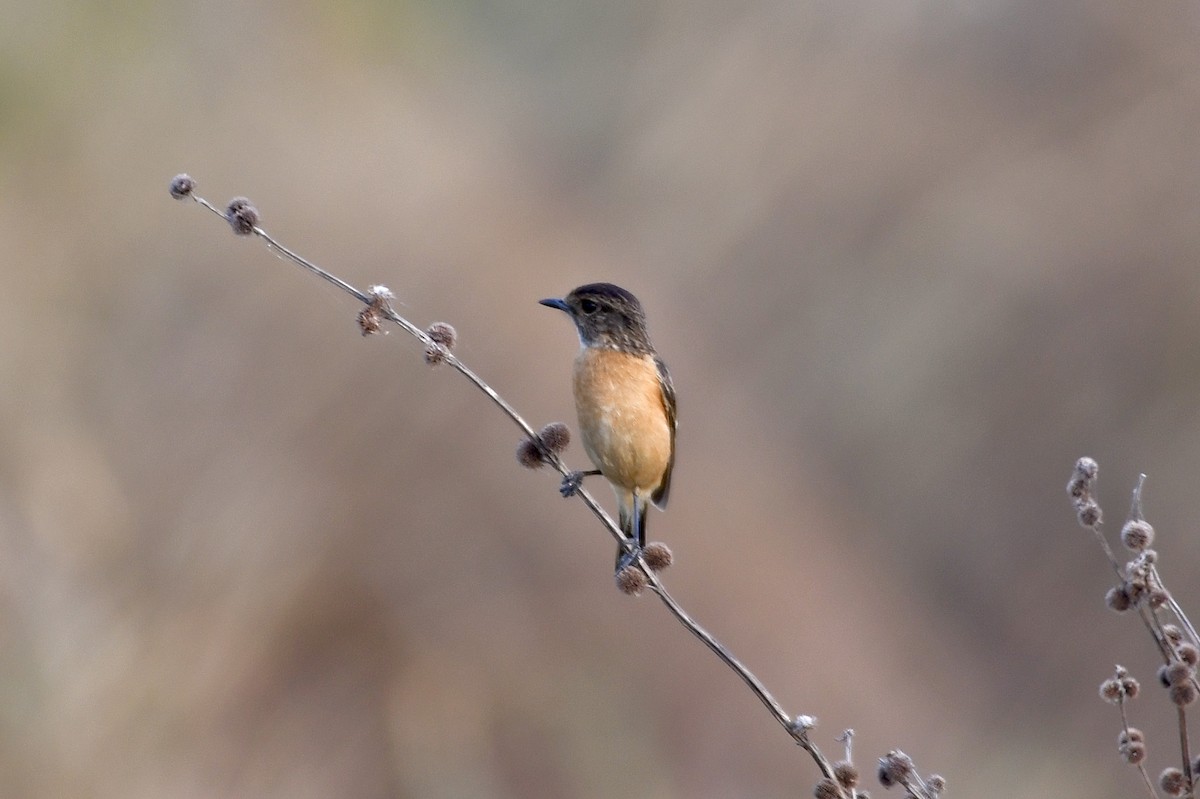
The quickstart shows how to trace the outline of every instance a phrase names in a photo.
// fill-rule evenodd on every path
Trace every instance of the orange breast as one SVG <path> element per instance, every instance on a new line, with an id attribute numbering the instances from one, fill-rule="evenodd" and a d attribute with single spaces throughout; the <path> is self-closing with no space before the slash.
<path id="1" fill-rule="evenodd" d="M 644 497 L 658 487 L 672 458 L 672 438 L 655 364 L 651 357 L 604 349 L 583 349 L 575 361 L 574 391 L 583 445 L 590 459 L 610 482 Z"/>

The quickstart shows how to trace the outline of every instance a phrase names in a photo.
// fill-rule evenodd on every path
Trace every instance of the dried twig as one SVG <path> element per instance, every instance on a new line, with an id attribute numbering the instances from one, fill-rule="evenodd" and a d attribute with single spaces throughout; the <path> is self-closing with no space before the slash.
<path id="1" fill-rule="evenodd" d="M 279 256 L 330 283 L 364 304 L 358 318 L 363 335 L 380 332 L 381 321 L 392 322 L 417 339 L 425 348 L 425 360 L 432 365 L 444 363 L 456 370 L 487 396 L 525 434 L 517 458 L 524 466 L 550 465 L 565 478 L 573 474 L 559 455 L 568 440 L 565 425 L 551 424 L 537 431 L 498 393 L 451 352 L 455 336 L 452 326 L 438 322 L 423 330 L 399 314 L 392 305 L 393 293 L 384 286 L 373 286 L 364 292 L 280 244 L 259 225 L 258 211 L 246 198 L 234 198 L 223 212 L 195 192 L 195 182 L 185 174 L 173 179 L 170 190 L 175 199 L 190 199 L 227 221 L 238 235 L 255 235 Z M 855 799 L 864 795 L 857 787 L 857 772 L 849 762 L 849 734 L 847 730 L 847 760 L 832 765 L 809 735 L 816 723 L 814 716 L 790 716 L 756 675 L 682 608 L 662 583 L 656 570 L 670 561 L 670 552 L 660 545 L 651 544 L 635 562 L 638 578 L 621 587 L 632 594 L 648 586 L 676 620 L 697 638 L 739 677 L 792 739 L 811 756 L 823 776 L 817 785 L 816 794 L 829 799 Z M 905 754 L 895 751 L 880 760 L 880 778 L 886 787 L 899 783 L 913 799 L 933 799 L 941 793 L 945 781 L 937 774 L 923 780 Z M 577 496 L 623 548 L 632 543 L 590 493 L 578 486 L 568 494 Z M 629 580 L 630 570 L 623 570 L 624 579 Z"/>

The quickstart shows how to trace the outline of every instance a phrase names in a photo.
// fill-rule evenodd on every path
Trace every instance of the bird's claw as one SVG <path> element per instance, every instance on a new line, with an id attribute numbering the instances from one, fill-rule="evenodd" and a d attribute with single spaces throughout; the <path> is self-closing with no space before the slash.
<path id="1" fill-rule="evenodd" d="M 635 544 L 631 543 L 622 546 L 622 551 L 616 563 L 615 573 L 619 573 L 626 568 L 636 563 L 643 553 L 643 549 Z"/>

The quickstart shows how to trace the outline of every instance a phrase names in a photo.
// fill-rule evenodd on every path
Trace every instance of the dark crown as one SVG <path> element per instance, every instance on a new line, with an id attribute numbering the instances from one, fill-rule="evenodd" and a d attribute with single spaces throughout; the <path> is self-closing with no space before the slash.
<path id="1" fill-rule="evenodd" d="M 611 283 L 594 283 L 581 286 L 573 290 L 565 299 L 584 344 L 640 353 L 653 352 L 646 328 L 645 317 L 641 304 L 633 294 Z"/>

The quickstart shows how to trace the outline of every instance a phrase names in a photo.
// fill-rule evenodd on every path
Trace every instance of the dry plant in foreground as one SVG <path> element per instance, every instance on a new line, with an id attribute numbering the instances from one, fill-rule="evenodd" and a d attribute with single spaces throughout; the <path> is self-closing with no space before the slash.
<path id="1" fill-rule="evenodd" d="M 234 198 L 223 212 L 196 193 L 195 180 L 183 173 L 170 182 L 170 195 L 179 200 L 190 199 L 226 220 L 237 235 L 255 235 L 280 257 L 316 275 L 356 298 L 363 306 L 356 317 L 363 336 L 383 332 L 384 323 L 395 324 L 417 339 L 423 348 L 427 364 L 451 366 L 483 393 L 524 433 L 517 449 L 517 461 L 526 468 L 553 467 L 564 479 L 561 490 L 564 496 L 577 496 L 624 549 L 632 544 L 594 498 L 577 484 L 579 472 L 568 469 L 560 454 L 569 443 L 569 430 L 563 423 L 552 423 L 536 431 L 500 395 L 453 354 L 456 334 L 452 325 L 438 321 L 423 330 L 397 313 L 391 302 L 395 295 L 385 286 L 375 285 L 363 292 L 281 245 L 260 227 L 258 210 L 244 197 Z M 663 585 L 657 573 L 670 565 L 672 554 L 666 546 L 657 542 L 649 544 L 635 561 L 616 575 L 618 588 L 632 596 L 648 589 L 656 595 L 668 611 L 741 679 L 792 739 L 811 756 L 822 775 L 812 791 L 816 799 L 865 799 L 869 795 L 859 788 L 859 772 L 852 762 L 853 730 L 847 729 L 836 739 L 844 746 L 844 758 L 832 763 L 811 738 L 817 719 L 807 715 L 790 716 L 756 676 L 680 606 Z M 896 749 L 879 758 L 877 776 L 883 787 L 901 786 L 912 799 L 934 799 L 942 794 L 946 782 L 940 775 L 921 776 L 910 757 Z"/>
<path id="2" fill-rule="evenodd" d="M 1200 760 L 1191 754 L 1187 722 L 1187 709 L 1200 695 L 1195 668 L 1200 657 L 1200 642 L 1194 628 L 1167 588 L 1158 569 L 1159 554 L 1152 548 L 1155 530 L 1143 517 L 1142 497 L 1145 475 L 1141 476 L 1133 491 L 1129 515 L 1120 532 L 1121 543 L 1133 555 L 1126 563 L 1120 562 L 1102 531 L 1102 511 L 1092 492 L 1099 472 L 1096 460 L 1086 457 L 1078 460 L 1067 488 L 1075 506 L 1079 523 L 1093 532 L 1110 562 L 1118 581 L 1106 594 L 1105 601 L 1109 608 L 1120 613 L 1133 612 L 1140 618 L 1163 662 L 1157 676 L 1175 710 L 1178 725 L 1180 766 L 1167 767 L 1158 775 L 1157 788 L 1145 765 L 1147 747 L 1143 731 L 1130 725 L 1127 704 L 1139 695 L 1140 684 L 1124 667 L 1116 665 L 1113 676 L 1101 682 L 1100 693 L 1104 700 L 1117 705 L 1121 719 L 1117 750 L 1125 760 L 1137 768 L 1151 797 L 1159 797 L 1158 788 L 1171 797 L 1194 797 Z"/>

